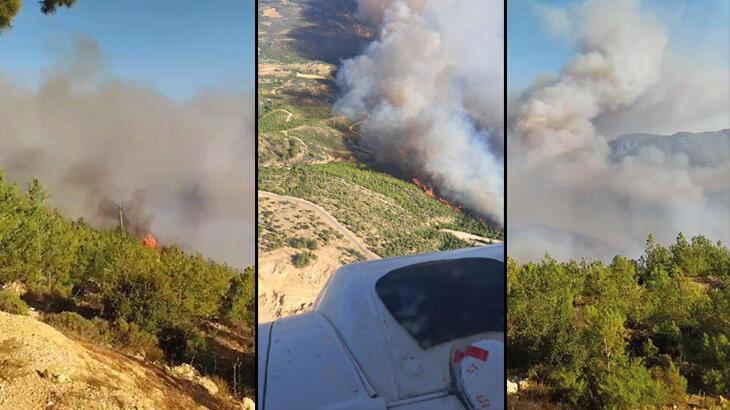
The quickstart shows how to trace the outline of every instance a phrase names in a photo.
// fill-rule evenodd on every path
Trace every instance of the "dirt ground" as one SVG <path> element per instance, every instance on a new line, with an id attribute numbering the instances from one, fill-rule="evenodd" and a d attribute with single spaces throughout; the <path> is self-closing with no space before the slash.
<path id="1" fill-rule="evenodd" d="M 270 212 L 271 224 L 288 238 L 317 238 L 317 234 L 326 231 L 330 239 L 327 244 L 320 243 L 318 249 L 306 250 L 316 256 L 310 265 L 300 268 L 294 266 L 293 259 L 294 255 L 303 251 L 287 245 L 271 251 L 259 250 L 258 282 L 259 286 L 258 302 L 259 306 L 259 322 L 263 323 L 308 310 L 324 285 L 334 271 L 345 264 L 361 260 L 378 258 L 359 239 L 319 207 L 306 201 L 260 192 L 260 212 Z"/>
<path id="2" fill-rule="evenodd" d="M 142 360 L 127 356 L 109 349 L 71 339 L 50 326 L 32 317 L 15 315 L 0 312 L 0 409 L 28 410 L 35 409 L 210 409 L 244 408 L 219 394 L 212 394 L 200 384 L 178 376 L 167 368 L 147 363 Z"/>

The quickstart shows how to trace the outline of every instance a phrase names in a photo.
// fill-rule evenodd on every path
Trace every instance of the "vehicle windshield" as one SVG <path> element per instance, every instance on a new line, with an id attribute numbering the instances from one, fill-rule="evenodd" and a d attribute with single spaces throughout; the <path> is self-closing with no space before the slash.
<path id="1" fill-rule="evenodd" d="M 491 331 L 504 332 L 504 263 L 495 259 L 483 258 L 464 258 L 429 262 L 407 266 L 391 271 L 376 282 L 376 292 L 396 321 L 406 329 L 416 340 L 421 348 L 426 349 L 448 341 Z"/>

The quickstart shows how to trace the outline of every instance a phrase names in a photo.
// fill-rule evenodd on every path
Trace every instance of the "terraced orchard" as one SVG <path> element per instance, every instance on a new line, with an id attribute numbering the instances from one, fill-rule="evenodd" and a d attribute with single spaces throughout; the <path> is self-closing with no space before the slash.
<path id="1" fill-rule="evenodd" d="M 358 136 L 351 130 L 345 118 L 333 116 L 332 112 L 304 112 L 297 107 L 285 104 L 277 104 L 267 108 L 259 117 L 259 166 L 292 164 L 297 163 L 323 162 L 341 159 L 351 159 L 352 155 L 350 150 L 353 142 Z"/>

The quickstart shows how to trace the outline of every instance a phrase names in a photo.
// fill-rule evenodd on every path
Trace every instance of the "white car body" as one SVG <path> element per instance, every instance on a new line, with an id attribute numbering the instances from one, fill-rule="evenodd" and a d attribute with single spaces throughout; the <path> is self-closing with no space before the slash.
<path id="1" fill-rule="evenodd" d="M 492 392 L 488 400 L 484 397 L 485 387 L 475 395 L 466 391 L 455 357 L 478 343 L 504 346 L 504 244 L 372 261 L 345 266 L 334 273 L 320 294 L 311 311 L 260 325 L 258 335 L 258 410 L 352 409 L 363 410 L 399 409 L 403 410 L 503 408 L 504 386 L 503 351 L 493 351 L 488 382 L 479 384 L 501 387 L 501 395 Z M 435 282 L 423 276 L 424 290 L 417 289 L 421 282 L 412 280 L 422 272 L 442 272 L 428 275 L 443 275 L 450 266 L 457 266 L 456 278 L 478 278 L 480 289 L 489 289 L 481 300 L 474 289 L 451 290 L 446 294 L 432 291 L 441 283 L 450 286 L 450 276 Z M 460 315 L 461 303 L 472 308 L 492 303 L 482 317 L 454 325 L 454 331 L 430 325 Z M 423 301 L 423 296 L 436 294 L 442 305 L 435 306 L 436 300 Z M 430 312 L 430 316 L 421 318 L 414 305 Z M 458 333 L 458 337 L 449 339 L 446 331 Z M 474 334 L 462 334 L 476 328 L 484 330 Z M 474 405 L 471 396 L 478 397 L 481 405 Z M 460 273 L 461 266 L 469 266 L 467 274 Z M 479 377 L 487 371 L 484 365 Z M 444 303 L 449 298 L 457 303 Z"/>

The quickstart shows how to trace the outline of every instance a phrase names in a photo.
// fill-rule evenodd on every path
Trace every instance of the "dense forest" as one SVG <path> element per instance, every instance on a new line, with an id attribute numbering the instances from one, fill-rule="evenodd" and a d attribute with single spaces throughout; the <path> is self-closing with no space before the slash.
<path id="1" fill-rule="evenodd" d="M 663 246 L 649 236 L 644 254 L 637 260 L 617 256 L 607 265 L 599 261 L 579 261 L 559 262 L 546 255 L 541 261 L 523 264 L 508 260 L 508 372 L 513 376 L 528 376 L 534 392 L 541 392 L 542 399 L 572 407 L 589 408 L 640 408 L 685 403 L 688 394 L 707 396 L 730 396 L 730 249 L 700 236 L 688 240 L 680 233 L 673 245 Z"/>
<path id="2" fill-rule="evenodd" d="M 21 287 L 25 290 L 20 293 L 8 289 L 0 290 L 0 310 L 23 314 L 29 305 L 44 313 L 43 320 L 74 335 L 113 346 L 131 354 L 140 354 L 149 360 L 172 364 L 191 363 L 205 374 L 220 373 L 223 361 L 206 336 L 203 325 L 211 321 L 250 331 L 254 324 L 255 278 L 252 267 L 243 271 L 209 260 L 198 254 L 188 255 L 175 245 L 159 247 L 146 244 L 136 236 L 119 228 L 104 230 L 93 229 L 85 220 L 68 220 L 46 204 L 48 197 L 38 181 L 33 181 L 26 191 L 6 181 L 0 170 L 0 288 Z M 250 362 L 243 365 L 237 362 L 233 370 L 239 372 L 235 379 L 227 372 L 221 375 L 236 381 L 236 391 L 253 388 L 254 368 L 253 358 L 248 358 Z"/>

